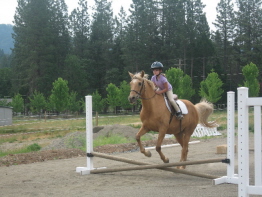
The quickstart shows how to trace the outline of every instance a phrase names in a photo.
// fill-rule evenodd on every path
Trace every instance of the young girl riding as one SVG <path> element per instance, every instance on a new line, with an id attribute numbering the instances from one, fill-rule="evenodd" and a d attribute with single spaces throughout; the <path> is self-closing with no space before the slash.
<path id="1" fill-rule="evenodd" d="M 170 102 L 176 111 L 176 115 L 179 120 L 183 119 L 183 116 L 181 111 L 177 104 L 174 100 L 173 97 L 173 93 L 172 86 L 168 81 L 164 74 L 162 74 L 163 68 L 163 64 L 160 62 L 154 62 L 151 66 L 152 71 L 153 69 L 153 74 L 154 74 L 151 79 L 151 80 L 155 85 L 157 88 L 155 91 L 156 94 L 161 94 L 166 93 L 167 96 Z"/>

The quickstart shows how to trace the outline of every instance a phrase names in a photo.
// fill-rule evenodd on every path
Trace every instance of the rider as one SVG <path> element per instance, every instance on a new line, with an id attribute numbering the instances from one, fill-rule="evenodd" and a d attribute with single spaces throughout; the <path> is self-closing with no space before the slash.
<path id="1" fill-rule="evenodd" d="M 168 81 L 166 77 L 162 72 L 163 68 L 163 64 L 160 62 L 154 62 L 151 66 L 152 71 L 153 69 L 153 74 L 154 74 L 151 79 L 157 88 L 155 91 L 156 95 L 157 94 L 167 93 L 166 94 L 170 102 L 176 111 L 176 115 L 179 120 L 183 119 L 183 116 L 181 111 L 177 104 L 173 98 L 173 95 L 172 86 Z"/>

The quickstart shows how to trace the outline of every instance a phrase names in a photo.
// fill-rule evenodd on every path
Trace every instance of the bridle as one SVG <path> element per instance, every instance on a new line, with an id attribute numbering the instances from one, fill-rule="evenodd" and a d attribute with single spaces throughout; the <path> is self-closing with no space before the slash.
<path id="1" fill-rule="evenodd" d="M 144 88 L 146 92 L 145 85 L 144 81 L 146 80 L 142 79 L 142 81 L 141 87 L 139 92 L 135 90 L 130 90 L 130 92 L 133 91 L 138 95 L 139 95 L 140 99 L 148 100 L 152 98 L 157 94 L 155 92 L 153 96 L 149 98 L 144 98 L 140 96 L 142 96 L 142 92 L 143 88 Z M 133 78 L 132 79 L 132 80 L 137 79 L 139 79 L 135 77 Z"/>

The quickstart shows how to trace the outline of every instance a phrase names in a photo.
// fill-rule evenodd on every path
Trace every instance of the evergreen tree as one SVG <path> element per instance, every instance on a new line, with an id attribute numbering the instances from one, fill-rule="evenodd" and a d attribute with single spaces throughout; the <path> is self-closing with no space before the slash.
<path id="1" fill-rule="evenodd" d="M 50 23 L 51 27 L 50 31 L 51 31 L 54 37 L 53 38 L 53 44 L 55 48 L 55 59 L 55 65 L 54 65 L 57 70 L 57 73 L 53 76 L 52 77 L 52 81 L 58 77 L 61 77 L 62 71 L 64 67 L 64 61 L 68 54 L 70 50 L 70 37 L 68 28 L 69 24 L 67 5 L 66 5 L 64 0 L 50 0 L 52 4 L 50 9 L 52 14 L 51 21 Z"/>
<path id="2" fill-rule="evenodd" d="M 53 87 L 52 92 L 49 98 L 49 102 L 50 102 L 49 106 L 54 108 L 51 110 L 54 110 L 58 112 L 59 113 L 67 109 L 68 108 L 69 100 L 69 92 L 68 83 L 67 81 L 62 79 L 63 78 L 59 78 L 54 82 L 53 83 Z"/>
<path id="3" fill-rule="evenodd" d="M 64 79 L 68 81 L 68 86 L 71 91 L 77 92 L 77 100 L 84 97 L 88 92 L 91 93 L 88 90 L 89 85 L 88 82 L 88 77 L 85 69 L 84 66 L 85 65 L 84 60 L 80 60 L 80 59 L 78 56 L 74 55 L 68 55 L 65 60 L 65 65 L 63 71 L 63 75 L 62 73 L 63 79 Z"/>
<path id="4" fill-rule="evenodd" d="M 80 111 L 81 107 L 81 102 L 77 100 L 77 93 L 75 91 L 71 91 L 69 95 L 68 110 L 73 113 L 78 113 Z"/>
<path id="5" fill-rule="evenodd" d="M 0 69 L 0 98 L 6 96 L 11 96 L 11 92 L 12 84 L 11 82 L 12 74 L 11 68 L 4 68 Z"/>
<path id="6" fill-rule="evenodd" d="M 210 38 L 209 26 L 207 22 L 206 16 L 203 10 L 205 6 L 200 0 L 187 0 L 185 3 L 186 17 L 185 15 L 186 20 L 186 24 L 187 28 L 186 35 L 188 42 L 186 49 L 187 54 L 187 58 L 192 62 L 190 67 L 187 67 L 186 73 L 190 73 L 193 81 L 194 89 L 198 89 L 201 80 L 205 78 L 208 71 L 212 69 L 211 65 L 208 61 L 208 57 L 213 56 L 214 52 L 214 48 L 212 42 Z M 193 76 L 198 76 L 196 77 L 193 78 Z"/>
<path id="7" fill-rule="evenodd" d="M 179 98 L 184 99 L 188 99 L 189 101 L 194 94 L 195 94 L 195 90 L 192 87 L 192 81 L 190 77 L 184 73 L 181 69 L 175 68 L 171 68 L 166 71 L 166 76 L 171 85 L 172 85 L 174 94 L 177 94 Z"/>
<path id="8" fill-rule="evenodd" d="M 12 100 L 11 104 L 10 104 L 13 109 L 13 112 L 17 113 L 21 112 L 20 113 L 24 111 L 24 101 L 21 94 L 19 94 L 19 93 L 15 95 L 12 99 Z"/>
<path id="9" fill-rule="evenodd" d="M 126 110 L 127 109 L 131 108 L 132 106 L 128 100 L 127 98 L 128 98 L 130 91 L 130 86 L 126 81 L 122 81 L 120 85 L 119 90 L 120 91 L 119 96 L 120 106 L 124 109 Z"/>
<path id="10" fill-rule="evenodd" d="M 223 83 L 216 72 L 212 71 L 212 72 L 208 74 L 207 78 L 205 80 L 201 81 L 200 86 L 201 86 L 200 88 L 199 95 L 203 98 L 208 99 L 206 100 L 212 103 L 215 103 L 220 100 L 224 91 L 222 88 Z"/>
<path id="11" fill-rule="evenodd" d="M 127 70 L 133 72 L 137 72 L 143 70 L 149 70 L 148 67 L 149 64 L 157 59 L 160 61 L 159 56 L 160 58 L 161 43 L 159 37 L 159 26 L 157 1 L 150 0 L 146 1 L 140 0 L 133 0 L 130 10 L 131 13 L 128 19 L 128 22 L 126 38 L 124 48 L 125 55 L 124 56 L 125 62 L 127 66 Z"/>
<path id="12" fill-rule="evenodd" d="M 185 5 L 185 1 L 162 0 L 162 13 L 160 25 L 161 29 L 160 31 L 161 33 L 162 41 L 163 45 L 161 51 L 162 56 L 164 59 L 162 60 L 165 65 L 169 67 L 171 62 L 171 64 L 176 64 L 178 61 L 178 59 L 185 59 L 187 54 L 186 47 L 189 44 L 187 39 L 186 38 L 186 28 L 187 30 L 185 18 L 186 14 Z M 169 60 L 174 59 L 176 60 L 171 61 Z"/>
<path id="13" fill-rule="evenodd" d="M 116 108 L 116 107 L 120 105 L 120 92 L 119 88 L 117 88 L 114 84 L 110 83 L 107 87 L 106 90 L 108 94 L 107 95 L 107 104 L 114 109 L 115 113 L 117 113 Z"/>
<path id="14" fill-rule="evenodd" d="M 41 111 L 46 109 L 46 100 L 43 94 L 39 92 L 35 91 L 34 92 L 33 94 L 30 98 L 29 96 L 30 104 L 30 108 L 31 112 L 35 112 L 39 114 L 39 117 L 41 117 Z"/>
<path id="15" fill-rule="evenodd" d="M 236 0 L 238 9 L 236 13 L 237 26 L 236 30 L 235 41 L 234 43 L 236 51 L 236 58 L 238 58 L 239 66 L 248 64 L 251 61 L 255 63 L 262 61 L 261 52 L 261 46 L 262 42 L 260 33 L 262 28 L 262 10 L 261 6 L 262 4 L 262 0 Z M 261 66 L 259 67 L 260 71 L 262 68 Z"/>
<path id="16" fill-rule="evenodd" d="M 13 67 L 14 85 L 13 83 L 14 92 L 20 92 L 26 95 L 31 95 L 36 90 L 41 92 L 45 95 L 49 94 L 52 87 L 51 81 L 53 81 L 60 75 L 64 65 L 64 61 L 69 49 L 69 37 L 67 29 L 67 9 L 64 0 L 18 0 L 18 5 L 14 19 L 14 32 L 13 36 L 14 40 L 14 50 Z"/>
<path id="17" fill-rule="evenodd" d="M 260 87 L 258 79 L 259 71 L 256 65 L 251 62 L 251 63 L 243 67 L 242 71 L 245 79 L 244 83 L 244 87 L 248 87 L 249 89 L 249 96 L 252 97 L 256 97 L 258 96 Z"/>
<path id="18" fill-rule="evenodd" d="M 102 99 L 101 95 L 99 94 L 97 90 L 92 94 L 92 105 L 93 109 L 96 113 L 96 126 L 98 126 L 98 113 L 101 112 L 105 105 L 105 99 Z"/>
<path id="19" fill-rule="evenodd" d="M 233 53 L 231 52 L 233 39 L 233 35 L 235 26 L 235 17 L 233 8 L 233 4 L 231 0 L 220 0 L 220 1 L 217 6 L 216 11 L 217 9 L 217 15 L 216 22 L 213 24 L 215 25 L 217 29 L 217 33 L 219 32 L 220 37 L 221 35 L 222 44 L 221 49 L 223 52 L 223 63 L 222 61 L 224 73 L 228 73 L 228 63 L 229 65 L 228 56 Z M 216 52 L 221 53 L 221 50 Z"/>
<path id="20" fill-rule="evenodd" d="M 85 59 L 88 53 L 88 44 L 90 33 L 90 21 L 88 11 L 88 5 L 86 0 L 79 0 L 78 3 L 78 7 L 72 11 L 70 17 L 69 17 L 71 29 L 71 33 L 73 40 L 73 48 L 74 54 L 78 56 L 81 59 Z"/>
<path id="21" fill-rule="evenodd" d="M 105 87 L 106 89 L 105 76 L 107 71 L 113 68 L 113 60 L 111 56 L 112 54 L 114 25 L 113 14 L 111 7 L 111 3 L 106 0 L 95 0 L 95 8 L 93 16 L 93 21 L 91 25 L 91 29 L 89 49 L 90 52 L 89 55 L 90 62 L 88 70 L 89 75 L 89 83 L 91 88 L 91 92 L 98 90 L 102 95 L 106 95 Z"/>
<path id="22" fill-rule="evenodd" d="M 125 69 L 126 65 L 124 59 L 124 50 L 123 52 L 127 23 L 127 15 L 123 8 L 124 7 L 121 7 L 120 12 L 114 19 L 115 23 L 114 41 L 112 49 L 112 53 L 111 56 L 113 60 L 113 64 L 112 62 L 113 67 L 108 71 L 107 72 L 105 78 L 106 78 L 105 82 L 108 84 L 109 83 L 113 83 L 117 85 L 121 84 L 120 83 L 126 76 L 127 71 Z"/>

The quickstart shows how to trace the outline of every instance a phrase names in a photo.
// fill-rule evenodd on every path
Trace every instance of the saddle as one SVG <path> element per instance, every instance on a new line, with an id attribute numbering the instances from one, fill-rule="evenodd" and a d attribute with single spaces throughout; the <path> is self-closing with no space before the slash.
<path id="1" fill-rule="evenodd" d="M 173 98 L 177 104 L 180 109 L 183 115 L 184 114 L 188 114 L 188 110 L 185 104 L 180 100 L 179 100 L 177 95 L 175 94 L 173 94 Z M 176 115 L 176 110 L 174 108 L 171 104 L 167 96 L 165 95 L 167 94 L 164 94 L 164 98 L 166 105 L 166 106 L 172 115 Z"/>

